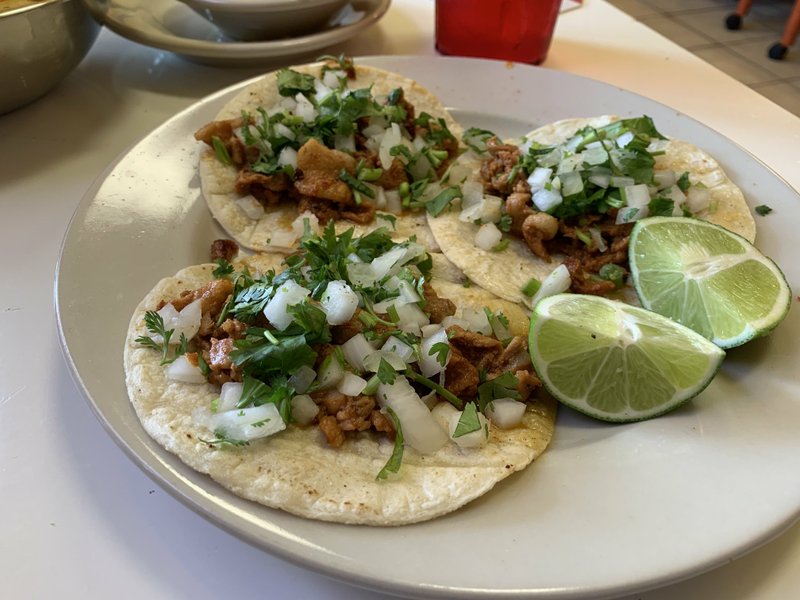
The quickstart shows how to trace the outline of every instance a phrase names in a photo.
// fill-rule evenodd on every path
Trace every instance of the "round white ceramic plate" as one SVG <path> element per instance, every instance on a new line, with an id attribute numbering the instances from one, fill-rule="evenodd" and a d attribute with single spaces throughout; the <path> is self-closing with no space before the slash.
<path id="1" fill-rule="evenodd" d="M 317 51 L 347 40 L 375 24 L 387 11 L 391 0 L 353 0 L 349 3 L 355 12 L 343 20 L 336 18 L 320 31 L 306 35 L 262 41 L 237 41 L 227 37 L 214 25 L 177 0 L 83 0 L 95 18 L 115 32 L 136 42 L 176 53 L 196 62 L 221 66 L 229 65 L 244 66 L 272 63 L 279 59 L 288 59 L 294 57 L 312 57 Z"/>
<path id="2" fill-rule="evenodd" d="M 205 208 L 196 174 L 197 146 L 192 136 L 241 85 L 207 98 L 163 124 L 109 168 L 83 199 L 65 238 L 56 283 L 57 314 L 66 356 L 95 413 L 122 448 L 154 479 L 196 511 L 249 542 L 296 563 L 360 585 L 410 596 L 505 598 L 510 595 L 533 598 L 600 598 L 662 585 L 726 563 L 772 538 L 794 522 L 800 512 L 800 435 L 800 383 L 796 340 L 800 338 L 800 311 L 795 309 L 772 335 L 730 352 L 719 375 L 707 390 L 689 405 L 659 419 L 627 425 L 601 424 L 562 408 L 553 444 L 540 460 L 456 513 L 425 523 L 397 528 L 352 527 L 305 520 L 237 498 L 157 446 L 143 431 L 126 397 L 121 354 L 129 316 L 140 299 L 160 279 L 185 266 L 207 260 L 208 244 L 222 233 Z M 800 290 L 800 268 L 793 246 L 799 229 L 798 196 L 765 166 L 719 134 L 665 106 L 602 83 L 545 69 L 472 59 L 392 57 L 363 61 L 411 76 L 434 91 L 464 124 L 490 128 L 503 136 L 521 134 L 538 125 L 561 118 L 602 114 L 651 115 L 664 133 L 696 143 L 714 155 L 744 191 L 751 205 L 767 204 L 775 210 L 768 217 L 757 217 L 759 246 L 785 269 L 790 284 Z"/>

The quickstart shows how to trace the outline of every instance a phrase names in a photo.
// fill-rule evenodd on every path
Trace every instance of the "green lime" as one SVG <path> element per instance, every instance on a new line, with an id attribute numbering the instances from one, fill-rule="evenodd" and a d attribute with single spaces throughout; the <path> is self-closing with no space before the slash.
<path id="1" fill-rule="evenodd" d="M 677 217 L 653 217 L 638 221 L 632 231 L 629 248 L 629 260 L 633 284 L 643 306 L 689 327 L 723 348 L 732 348 L 771 331 L 787 314 L 791 301 L 791 291 L 780 269 L 744 238 L 717 225 L 696 219 Z"/>
<path id="2" fill-rule="evenodd" d="M 692 330 L 669 319 L 647 310 L 597 296 L 570 294 L 558 294 L 540 301 L 533 310 L 529 334 L 529 348 L 534 368 L 547 389 L 561 402 L 581 412 L 602 420 L 620 422 L 643 420 L 668 412 L 700 393 L 715 375 L 725 355 L 724 351 Z"/>

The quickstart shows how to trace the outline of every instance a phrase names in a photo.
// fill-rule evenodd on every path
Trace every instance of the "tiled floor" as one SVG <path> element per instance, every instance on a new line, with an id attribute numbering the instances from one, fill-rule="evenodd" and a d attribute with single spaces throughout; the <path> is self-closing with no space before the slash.
<path id="1" fill-rule="evenodd" d="M 767 50 L 781 38 L 786 23 L 795 0 L 754 0 L 749 13 L 744 17 L 740 30 L 729 31 L 725 25 L 725 18 L 734 12 L 738 0 L 607 0 L 612 4 L 658 32 L 782 106 L 800 116 L 800 38 L 782 60 L 774 60 L 767 57 Z"/>

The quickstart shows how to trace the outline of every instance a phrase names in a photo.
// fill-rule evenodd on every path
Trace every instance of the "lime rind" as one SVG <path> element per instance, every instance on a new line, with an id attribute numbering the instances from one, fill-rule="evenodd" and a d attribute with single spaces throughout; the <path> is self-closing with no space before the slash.
<path id="1" fill-rule="evenodd" d="M 772 260 L 762 254 L 744 238 L 717 225 L 699 220 L 680 217 L 653 217 L 637 222 L 630 236 L 629 259 L 633 284 L 642 306 L 690 327 L 722 348 L 732 348 L 771 331 L 784 319 L 791 305 L 791 291 L 782 272 Z"/>
<path id="2" fill-rule="evenodd" d="M 653 312 L 600 297 L 569 294 L 560 294 L 541 301 L 532 314 L 529 343 L 534 368 L 548 391 L 562 403 L 595 418 L 612 422 L 628 422 L 648 419 L 675 409 L 700 393 L 711 381 L 722 363 L 724 351 L 695 332 Z M 576 314 L 580 314 L 580 324 L 576 325 Z"/>

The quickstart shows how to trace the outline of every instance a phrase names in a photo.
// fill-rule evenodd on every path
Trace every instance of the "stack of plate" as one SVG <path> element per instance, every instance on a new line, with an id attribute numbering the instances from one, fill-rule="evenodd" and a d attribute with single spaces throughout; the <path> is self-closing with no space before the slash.
<path id="1" fill-rule="evenodd" d="M 113 31 L 136 42 L 177 53 L 193 61 L 215 65 L 254 65 L 292 57 L 308 57 L 322 49 L 347 40 L 377 22 L 389 8 L 389 0 L 84 0 L 94 17 Z"/>

